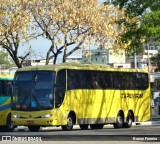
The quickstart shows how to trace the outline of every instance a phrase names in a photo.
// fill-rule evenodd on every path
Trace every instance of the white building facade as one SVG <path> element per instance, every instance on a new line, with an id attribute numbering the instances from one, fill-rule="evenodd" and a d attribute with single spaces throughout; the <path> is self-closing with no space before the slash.
<path id="1" fill-rule="evenodd" d="M 88 62 L 100 64 L 111 65 L 115 67 L 125 67 L 125 69 L 127 65 L 127 68 L 130 68 L 130 64 L 128 65 L 126 64 L 125 57 L 125 52 L 124 50 L 120 50 L 117 52 L 116 52 L 112 49 L 106 49 L 101 46 L 97 49 L 93 50 L 83 50 L 82 55 L 82 62 L 84 63 L 88 63 Z"/>
<path id="2" fill-rule="evenodd" d="M 156 46 L 156 42 L 154 41 L 149 42 L 148 44 L 144 44 L 144 49 L 143 53 L 136 55 L 137 68 L 142 69 L 148 69 L 152 70 L 152 67 L 155 65 L 154 62 L 153 62 L 150 60 L 151 58 L 156 56 L 160 51 L 160 46 Z M 131 63 L 131 67 L 135 68 L 134 67 L 134 65 L 135 59 L 134 61 L 134 56 L 129 56 L 131 57 L 126 57 L 126 61 L 127 63 Z M 148 66 L 148 61 L 149 63 L 149 69 Z"/>

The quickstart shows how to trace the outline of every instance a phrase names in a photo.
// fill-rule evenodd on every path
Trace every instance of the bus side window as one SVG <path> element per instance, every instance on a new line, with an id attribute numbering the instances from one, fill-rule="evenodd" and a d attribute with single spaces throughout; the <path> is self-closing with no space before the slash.
<path id="1" fill-rule="evenodd" d="M 0 95 L 2 95 L 2 82 L 0 80 Z"/>
<path id="2" fill-rule="evenodd" d="M 13 83 L 10 81 L 7 82 L 6 80 L 7 90 L 7 95 L 11 96 L 12 94 L 12 87 Z"/>
<path id="3" fill-rule="evenodd" d="M 99 87 L 98 78 L 98 72 L 94 72 L 94 70 L 91 74 L 91 83 L 90 87 L 94 89 L 98 88 Z"/>
<path id="4" fill-rule="evenodd" d="M 119 78 L 119 73 L 117 72 L 112 72 L 112 77 L 113 85 L 113 89 L 120 89 L 120 83 L 121 85 Z"/>
<path id="5" fill-rule="evenodd" d="M 79 89 L 80 87 L 79 73 L 79 71 L 75 70 L 68 70 L 68 88 L 69 90 L 74 89 Z"/>
<path id="6" fill-rule="evenodd" d="M 142 74 L 142 79 L 143 83 L 142 81 L 142 87 L 143 89 L 147 89 L 149 85 L 148 75 L 143 73 Z"/>
<path id="7" fill-rule="evenodd" d="M 148 79 L 148 75 L 143 73 L 136 73 L 136 82 L 135 80 L 136 84 L 136 89 L 140 90 L 144 90 L 147 89 L 149 84 Z"/>
<path id="8" fill-rule="evenodd" d="M 126 73 L 124 72 L 121 72 L 117 73 L 118 77 L 117 75 L 119 87 L 117 87 L 123 90 L 126 89 L 127 83 L 126 77 Z"/>
<path id="9" fill-rule="evenodd" d="M 91 71 L 90 70 L 86 70 L 85 72 L 84 70 L 84 81 L 82 82 L 84 82 L 83 86 L 84 88 L 88 89 L 92 88 L 92 84 Z"/>
<path id="10" fill-rule="evenodd" d="M 134 80 L 135 82 L 134 73 L 128 73 L 127 81 L 128 83 L 128 89 L 132 89 L 131 90 L 135 89 Z"/>
<path id="11" fill-rule="evenodd" d="M 62 103 L 64 99 L 66 88 L 66 74 L 65 70 L 60 70 L 57 75 L 56 81 L 55 96 L 55 106 L 56 108 L 60 106 Z"/>
<path id="12" fill-rule="evenodd" d="M 102 79 L 102 85 L 104 89 L 108 89 L 112 88 L 112 73 L 107 71 L 107 72 L 102 73 L 103 78 Z"/>

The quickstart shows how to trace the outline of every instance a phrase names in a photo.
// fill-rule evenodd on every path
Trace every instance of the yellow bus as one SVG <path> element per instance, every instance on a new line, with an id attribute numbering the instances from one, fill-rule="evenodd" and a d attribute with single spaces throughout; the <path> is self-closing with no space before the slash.
<path id="1" fill-rule="evenodd" d="M 11 100 L 12 88 L 13 76 L 6 74 L 0 74 L 0 131 L 13 131 L 14 129 L 14 127 L 11 122 Z"/>
<path id="2" fill-rule="evenodd" d="M 47 66 L 25 67 L 18 70 L 15 75 L 14 81 L 12 103 L 12 123 L 16 126 L 21 125 L 28 126 L 30 131 L 38 131 L 40 127 L 51 126 L 61 126 L 63 130 L 72 130 L 73 125 L 79 125 L 81 129 L 86 129 L 90 126 L 91 129 L 101 129 L 106 124 L 113 124 L 114 128 L 121 128 L 123 127 L 128 128 L 132 126 L 132 122 L 146 121 L 150 119 L 150 90 L 148 74 L 146 71 L 129 69 L 111 68 L 101 65 L 92 64 L 70 63 L 60 64 L 51 66 Z"/>

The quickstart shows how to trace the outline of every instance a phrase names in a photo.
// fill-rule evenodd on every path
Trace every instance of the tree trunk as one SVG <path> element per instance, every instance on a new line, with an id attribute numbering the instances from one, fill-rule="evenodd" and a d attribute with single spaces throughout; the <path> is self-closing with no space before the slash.
<path id="1" fill-rule="evenodd" d="M 63 61 L 64 64 L 66 61 L 66 53 L 67 49 L 65 48 L 64 48 Z"/>
<path id="2" fill-rule="evenodd" d="M 53 64 L 56 64 L 57 59 L 58 55 L 58 54 L 57 52 L 54 56 Z"/>

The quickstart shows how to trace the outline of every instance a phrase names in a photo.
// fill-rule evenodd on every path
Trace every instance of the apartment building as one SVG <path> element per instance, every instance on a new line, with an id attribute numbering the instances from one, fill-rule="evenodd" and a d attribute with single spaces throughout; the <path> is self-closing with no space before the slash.
<path id="1" fill-rule="evenodd" d="M 130 64 L 127 64 L 125 58 L 125 51 L 123 50 L 119 50 L 121 51 L 116 52 L 112 49 L 110 48 L 106 49 L 101 45 L 98 49 L 90 50 L 83 50 L 82 53 L 82 62 L 85 63 L 91 62 L 92 63 L 96 63 L 100 64 L 111 65 L 115 67 L 119 67 L 130 68 Z"/>

